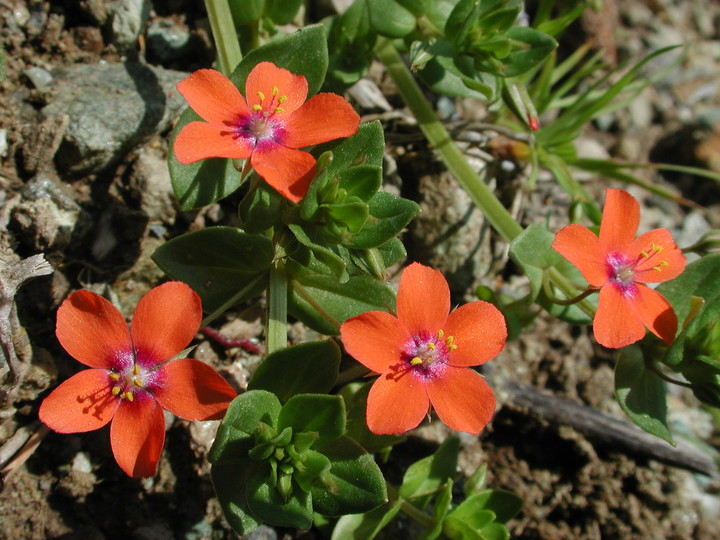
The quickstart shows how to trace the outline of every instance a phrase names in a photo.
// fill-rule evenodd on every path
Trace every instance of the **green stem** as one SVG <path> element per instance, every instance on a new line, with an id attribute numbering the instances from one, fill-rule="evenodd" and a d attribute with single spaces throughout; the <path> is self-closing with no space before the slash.
<path id="1" fill-rule="evenodd" d="M 267 305 L 268 315 L 266 333 L 266 346 L 268 354 L 280 349 L 287 347 L 287 307 L 288 277 L 284 270 L 282 263 L 277 263 L 270 271 Z"/>
<path id="2" fill-rule="evenodd" d="M 325 320 L 339 331 L 341 323 L 338 321 L 317 302 L 307 291 L 301 284 L 294 280 L 291 281 L 291 286 L 296 293 L 301 297 Z"/>
<path id="3" fill-rule="evenodd" d="M 376 49 L 376 53 L 393 79 L 405 102 L 412 112 L 429 142 L 434 146 L 451 172 L 483 213 L 495 230 L 509 242 L 522 232 L 522 228 L 500 202 L 491 190 L 475 172 L 438 118 L 396 49 L 389 39 L 381 38 Z"/>
<path id="4" fill-rule="evenodd" d="M 228 76 L 233 72 L 242 59 L 242 54 L 233 21 L 232 14 L 229 7 L 228 0 L 205 0 L 205 3 L 211 28 L 217 51 L 217 57 L 219 70 L 223 73 Z"/>
<path id="5" fill-rule="evenodd" d="M 402 499 L 400 504 L 402 512 L 404 513 L 414 521 L 427 529 L 431 529 L 434 525 L 434 518 L 420 510 L 407 501 Z M 386 482 L 388 496 L 391 502 L 399 499 L 399 495 L 397 490 L 390 483 Z"/>
<path id="6" fill-rule="evenodd" d="M 201 327 L 207 326 L 231 307 L 239 302 L 243 298 L 253 289 L 255 288 L 257 284 L 261 279 L 265 278 L 265 274 L 261 274 L 250 282 L 213 312 L 204 318 L 201 322 Z"/>

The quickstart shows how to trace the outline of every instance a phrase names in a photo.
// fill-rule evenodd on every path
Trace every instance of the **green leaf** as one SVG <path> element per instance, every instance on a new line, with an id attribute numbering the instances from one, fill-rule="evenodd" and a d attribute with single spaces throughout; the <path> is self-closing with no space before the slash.
<path id="1" fill-rule="evenodd" d="M 168 156 L 168 166 L 174 193 L 184 211 L 209 205 L 231 194 L 241 186 L 241 174 L 234 166 L 232 160 L 223 158 L 214 158 L 202 160 L 188 165 L 179 164 L 173 151 L 175 139 L 183 127 L 193 121 L 204 121 L 190 108 L 186 108 L 181 115 L 171 134 Z"/>
<path id="2" fill-rule="evenodd" d="M 623 348 L 620 352 L 615 369 L 615 390 L 616 398 L 620 406 L 629 418 L 642 429 L 674 445 L 674 441 L 667 425 L 667 408 L 665 386 L 664 381 L 655 373 L 647 367 L 642 351 L 639 346 L 634 345 Z"/>
<path id="3" fill-rule="evenodd" d="M 403 478 L 403 482 L 399 490 L 399 496 L 406 499 L 421 497 L 435 493 L 449 479 L 455 477 L 459 450 L 459 439 L 455 437 L 449 437 L 442 444 L 435 453 L 412 464 L 407 470 Z"/>
<path id="4" fill-rule="evenodd" d="M 302 394 L 291 397 L 283 407 L 278 417 L 278 430 L 291 426 L 293 433 L 316 432 L 320 435 L 312 447 L 316 449 L 328 442 L 338 438 L 346 432 L 346 413 L 344 401 L 340 396 L 320 394 Z"/>
<path id="5" fill-rule="evenodd" d="M 323 144 L 316 147 L 315 152 L 318 155 L 329 150 L 333 152 L 333 157 L 327 169 L 331 174 L 335 175 L 348 168 L 364 165 L 382 168 L 385 144 L 383 127 L 379 120 L 359 125 L 357 133 L 348 138 Z"/>
<path id="6" fill-rule="evenodd" d="M 247 77 L 254 67 L 260 62 L 268 61 L 295 74 L 299 74 L 306 77 L 308 84 L 308 97 L 317 93 L 323 83 L 328 66 L 328 53 L 325 33 L 321 24 L 306 26 L 289 35 L 270 41 L 249 52 L 235 70 L 230 78 L 237 87 L 244 90 Z"/>
<path id="7" fill-rule="evenodd" d="M 467 498 L 482 491 L 485 485 L 487 472 L 487 464 L 481 464 L 466 481 L 464 487 L 464 491 L 466 498 Z"/>
<path id="8" fill-rule="evenodd" d="M 405 7 L 394 0 L 366 0 L 369 10 L 370 20 L 372 27 L 378 34 L 392 38 L 401 38 L 411 33 L 415 29 L 416 23 L 415 15 Z"/>
<path id="9" fill-rule="evenodd" d="M 247 234 L 233 227 L 211 227 L 182 235 L 163 244 L 152 254 L 152 259 L 162 270 L 175 279 L 185 282 L 199 294 L 205 311 L 212 312 L 224 305 L 228 300 L 237 296 L 235 303 L 251 298 L 263 290 L 262 278 L 269 269 L 273 256 L 271 240 L 264 236 Z"/>
<path id="10" fill-rule="evenodd" d="M 555 236 L 545 225 L 537 224 L 531 224 L 518 235 L 512 242 L 509 249 L 509 254 L 512 260 L 521 267 L 523 271 L 530 281 L 531 300 L 535 299 L 542 288 L 544 269 L 550 268 L 560 263 L 563 259 L 561 255 L 551 247 Z"/>
<path id="11" fill-rule="evenodd" d="M 256 529 L 261 523 L 252 514 L 248 506 L 246 488 L 248 479 L 252 470 L 258 467 L 257 463 L 242 462 L 244 463 L 214 463 L 211 468 L 211 476 L 215 493 L 220 504 L 225 518 L 233 529 L 241 536 L 247 535 Z"/>
<path id="12" fill-rule="evenodd" d="M 682 274 L 673 280 L 660 284 L 656 290 L 664 296 L 672 305 L 680 323 L 684 321 L 689 313 L 690 305 L 689 298 L 693 296 L 704 298 L 707 303 L 720 296 L 720 252 L 706 256 L 688 265 Z"/>
<path id="13" fill-rule="evenodd" d="M 309 236 L 307 231 L 300 225 L 294 224 L 289 224 L 288 228 L 292 233 L 299 243 L 309 249 L 314 257 L 318 259 L 322 264 L 326 266 L 334 280 L 340 283 L 345 283 L 348 278 L 345 260 L 332 250 L 317 242 Z M 288 265 L 287 269 L 290 275 L 294 274 L 292 270 L 292 265 Z M 298 260 L 305 267 L 308 261 Z M 291 257 L 295 258 L 295 253 L 290 253 Z"/>
<path id="14" fill-rule="evenodd" d="M 366 512 L 376 508 L 387 501 L 386 484 L 381 471 L 370 454 L 348 437 L 342 437 L 318 449 L 331 461 L 331 469 L 322 483 L 316 483 L 312 490 L 314 509 L 321 514 L 333 516 Z"/>
<path id="15" fill-rule="evenodd" d="M 340 325 L 347 319 L 359 315 L 367 311 L 394 309 L 395 301 L 395 292 L 390 286 L 369 276 L 351 276 L 346 283 L 340 283 L 335 278 L 313 274 L 302 274 L 298 272 L 293 275 L 298 284 L 291 286 L 289 297 L 288 309 L 291 314 L 316 331 L 329 335 L 336 335 L 339 329 L 315 308 L 316 304 Z"/>
<path id="16" fill-rule="evenodd" d="M 379 192 L 368 201 L 370 216 L 369 220 L 360 231 L 352 236 L 351 246 L 355 248 L 364 249 L 376 247 L 397 236 L 420 210 L 419 206 L 414 202 L 386 192 Z"/>
<path id="17" fill-rule="evenodd" d="M 270 17 L 275 24 L 280 25 L 285 25 L 292 22 L 300 7 L 303 3 L 303 0 L 266 0 L 266 6 L 265 11 L 266 15 Z"/>
<path id="18" fill-rule="evenodd" d="M 341 353 L 338 345 L 332 340 L 304 343 L 276 351 L 268 355 L 255 371 L 248 385 L 249 390 L 262 389 L 274 393 L 283 404 L 290 398 L 299 394 L 326 393 L 332 389 L 338 377 Z"/>
<path id="19" fill-rule="evenodd" d="M 293 489 L 290 497 L 286 502 L 276 487 L 268 483 L 267 473 L 264 467 L 256 470 L 249 478 L 246 489 L 248 506 L 251 512 L 261 520 L 272 525 L 304 529 L 309 529 L 312 524 L 313 512 L 312 499 L 309 493 L 297 488 Z"/>
<path id="20" fill-rule="evenodd" d="M 557 46 L 557 42 L 550 36 L 532 28 L 521 26 L 513 26 L 503 36 L 512 40 L 516 50 L 511 51 L 502 61 L 503 67 L 501 75 L 507 77 L 511 77 L 518 76 L 534 68 L 542 63 L 545 59 Z"/>
<path id="21" fill-rule="evenodd" d="M 493 511 L 496 521 L 506 523 L 517 515 L 523 507 L 523 499 L 510 491 L 491 489 L 487 489 L 479 492 L 469 497 L 458 506 L 452 513 L 452 515 L 471 524 L 473 523 L 473 516 L 481 510 L 489 510 Z M 476 528 L 484 526 L 481 522 Z"/>
<path id="22" fill-rule="evenodd" d="M 275 226 L 280 222 L 285 204 L 282 196 L 264 181 L 258 181 L 251 189 L 251 190 L 241 201 L 238 210 L 238 215 L 240 219 L 242 229 L 249 234 L 254 234 L 261 233 Z"/>
<path id="23" fill-rule="evenodd" d="M 473 524 L 465 522 L 451 514 L 445 518 L 445 530 L 449 537 L 455 540 L 487 540 L 480 531 L 484 527 L 493 523 L 495 518 L 494 513 L 489 510 L 482 510 L 473 515 Z M 484 524 L 479 530 L 472 525 L 478 523 Z"/>
<path id="24" fill-rule="evenodd" d="M 338 175 L 339 187 L 347 192 L 348 197 L 354 196 L 364 201 L 368 201 L 377 193 L 381 186 L 382 182 L 382 168 L 374 165 L 359 165 L 342 170 Z"/>
<path id="25" fill-rule="evenodd" d="M 228 0 L 228 4 L 236 27 L 247 25 L 259 20 L 262 15 L 265 8 L 266 0 Z"/>
<path id="26" fill-rule="evenodd" d="M 398 513 L 402 504 L 402 500 L 398 500 L 393 503 L 388 503 L 363 514 L 347 514 L 340 517 L 333 531 L 331 540 L 341 540 L 352 539 L 373 540 L 385 526 L 387 526 Z"/>
<path id="27" fill-rule="evenodd" d="M 311 450 L 306 450 L 303 454 L 302 469 L 296 469 L 293 475 L 293 479 L 297 482 L 301 489 L 307 492 L 311 491 L 314 484 L 322 477 L 327 475 L 331 467 L 331 462 L 326 456 L 319 452 Z"/>
<path id="28" fill-rule="evenodd" d="M 433 511 L 434 525 L 420 537 L 420 540 L 434 540 L 439 537 L 442 532 L 444 520 L 450 508 L 452 500 L 452 493 L 453 483 L 452 479 L 449 479 L 435 501 Z"/>
<path id="29" fill-rule="evenodd" d="M 260 421 L 272 427 L 277 424 L 277 418 L 281 410 L 281 405 L 276 396 L 263 390 L 252 390 L 237 396 L 231 403 L 218 429 L 216 437 L 208 456 L 208 460 L 212 463 L 241 463 L 248 460 L 247 452 L 255 445 L 253 435 Z"/>

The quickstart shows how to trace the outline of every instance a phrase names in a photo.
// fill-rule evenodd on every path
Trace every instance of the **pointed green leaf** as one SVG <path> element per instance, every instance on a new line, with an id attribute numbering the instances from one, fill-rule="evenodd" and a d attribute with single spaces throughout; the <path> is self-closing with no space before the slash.
<path id="1" fill-rule="evenodd" d="M 246 488 L 248 506 L 252 514 L 264 522 L 272 525 L 304 529 L 309 529 L 312 524 L 313 512 L 311 495 L 295 486 L 289 499 L 284 500 L 277 487 L 269 483 L 268 474 L 264 467 L 260 467 L 250 476 Z"/>
<path id="2" fill-rule="evenodd" d="M 291 397 L 283 407 L 278 417 L 278 429 L 283 429 L 291 426 L 293 433 L 316 432 L 320 435 L 312 446 L 316 449 L 332 440 L 336 439 L 345 433 L 346 425 L 346 411 L 343 399 L 339 396 L 320 394 L 302 394 Z"/>
<path id="3" fill-rule="evenodd" d="M 380 532 L 383 528 L 389 524 L 399 511 L 402 504 L 402 500 L 398 500 L 393 503 L 388 503 L 377 508 L 377 509 L 361 514 L 347 514 L 340 517 L 332 533 L 331 540 L 361 539 L 366 540 L 373 540 Z"/>
<path id="4" fill-rule="evenodd" d="M 225 518 L 233 529 L 241 536 L 247 535 L 256 529 L 261 523 L 251 512 L 248 505 L 246 488 L 251 472 L 257 468 L 259 464 L 246 461 L 242 463 L 216 463 L 212 465 L 211 476 L 215 493 L 220 504 Z"/>
<path id="5" fill-rule="evenodd" d="M 453 478 L 456 474 L 457 463 L 459 452 L 459 439 L 455 437 L 449 437 L 442 444 L 435 453 L 412 464 L 405 473 L 399 492 L 400 497 L 407 499 L 425 496 L 436 492 L 449 478 Z"/>
<path id="6" fill-rule="evenodd" d="M 351 247 L 358 249 L 364 249 L 376 247 L 397 236 L 420 210 L 419 206 L 414 202 L 386 192 L 379 192 L 368 201 L 370 217 L 364 227 L 357 233 L 352 236 Z"/>
<path id="7" fill-rule="evenodd" d="M 366 0 L 370 16 L 370 20 L 372 27 L 378 34 L 392 38 L 401 38 L 409 34 L 415 29 L 416 23 L 415 15 L 404 6 L 394 0 Z"/>

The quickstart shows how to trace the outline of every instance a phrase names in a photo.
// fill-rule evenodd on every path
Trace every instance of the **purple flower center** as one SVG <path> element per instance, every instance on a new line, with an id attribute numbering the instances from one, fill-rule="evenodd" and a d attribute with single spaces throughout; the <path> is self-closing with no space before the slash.
<path id="1" fill-rule="evenodd" d="M 637 293 L 637 287 L 636 283 L 639 275 L 645 272 L 653 271 L 662 272 L 664 268 L 668 266 L 667 261 L 657 259 L 656 255 L 663 251 L 663 247 L 652 242 L 650 246 L 647 250 L 641 250 L 639 255 L 633 259 L 622 253 L 616 252 L 612 252 L 608 254 L 606 261 L 608 268 L 608 280 L 621 291 L 625 296 L 632 297 Z"/>
<path id="2" fill-rule="evenodd" d="M 238 136 L 248 140 L 254 147 L 266 141 L 282 144 L 285 134 L 285 128 L 278 114 L 283 112 L 282 104 L 286 101 L 287 96 L 280 95 L 277 87 L 273 85 L 272 94 L 269 99 L 261 92 L 256 92 L 260 102 L 251 105 L 251 113 L 241 119 L 236 128 Z"/>
<path id="3" fill-rule="evenodd" d="M 450 353 L 457 347 L 453 343 L 453 336 L 445 337 L 442 329 L 436 336 L 426 333 L 412 336 L 404 345 L 401 350 L 401 357 L 406 366 L 417 375 L 426 378 L 436 378 L 444 372 L 449 361 Z"/>
<path id="4" fill-rule="evenodd" d="M 132 402 L 139 397 L 144 397 L 159 385 L 159 375 L 155 369 L 149 369 L 134 361 L 132 352 L 128 352 L 117 357 L 113 363 L 114 365 L 108 372 L 109 381 L 112 388 L 112 395 L 124 400 Z"/>

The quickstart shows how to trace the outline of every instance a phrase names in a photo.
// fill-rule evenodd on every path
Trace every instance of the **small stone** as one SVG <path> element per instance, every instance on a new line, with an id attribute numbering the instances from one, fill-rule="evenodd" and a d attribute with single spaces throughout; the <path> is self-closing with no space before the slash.
<path id="1" fill-rule="evenodd" d="M 209 451 L 215 438 L 220 422 L 219 420 L 209 420 L 207 421 L 201 421 L 191 422 L 189 425 L 189 429 L 190 437 L 197 447 L 201 454 L 206 455 Z"/>
<path id="2" fill-rule="evenodd" d="M 176 59 L 182 56 L 186 50 L 190 41 L 190 32 L 186 26 L 169 17 L 154 20 L 150 25 L 147 32 L 147 42 L 148 50 L 158 58 L 162 62 Z"/>
<path id="3" fill-rule="evenodd" d="M 171 180 L 166 159 L 160 151 L 153 148 L 148 148 L 139 154 L 129 178 L 129 186 L 132 197 L 140 200 L 140 207 L 151 222 L 161 222 L 169 224 L 173 223 L 177 212 L 176 205 L 176 200 L 173 193 Z"/>
<path id="4" fill-rule="evenodd" d="M 40 67 L 35 66 L 27 69 L 22 73 L 28 78 L 35 88 L 39 89 L 43 89 L 48 87 L 52 84 L 53 78 L 51 74 L 46 70 Z"/>
<path id="5" fill-rule="evenodd" d="M 150 0 L 115 0 L 109 4 L 109 9 L 112 20 L 111 24 L 113 37 L 113 43 L 121 49 L 126 49 L 133 48 L 136 44 L 143 27 L 149 18 L 152 6 Z"/>

